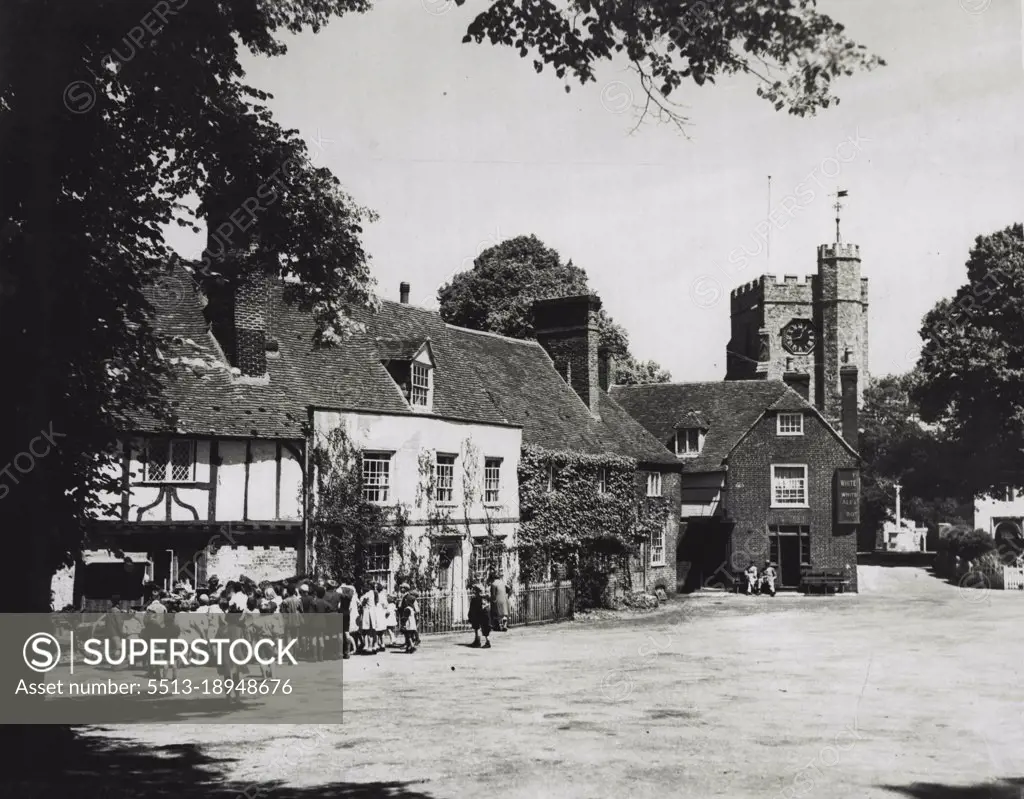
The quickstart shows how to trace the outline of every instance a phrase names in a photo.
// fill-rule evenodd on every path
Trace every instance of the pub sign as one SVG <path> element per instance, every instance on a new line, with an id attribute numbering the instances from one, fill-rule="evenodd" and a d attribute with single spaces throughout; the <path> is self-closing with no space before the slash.
<path id="1" fill-rule="evenodd" d="M 838 469 L 836 473 L 836 488 L 835 493 L 836 515 L 836 524 L 855 525 L 860 523 L 860 471 L 856 469 Z"/>

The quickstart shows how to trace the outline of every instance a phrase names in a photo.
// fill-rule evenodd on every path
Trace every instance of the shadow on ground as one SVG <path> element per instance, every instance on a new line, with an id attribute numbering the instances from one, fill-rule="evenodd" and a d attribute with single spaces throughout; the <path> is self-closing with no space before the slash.
<path id="1" fill-rule="evenodd" d="M 955 786 L 936 783 L 913 783 L 908 786 L 897 786 L 887 785 L 882 787 L 897 794 L 914 799 L 1021 799 L 1024 795 L 1024 778 L 1014 778 L 966 786 Z"/>
<path id="2" fill-rule="evenodd" d="M 280 781 L 247 782 L 227 780 L 224 775 L 235 759 L 212 757 L 195 744 L 187 743 L 153 747 L 121 739 L 82 735 L 68 727 L 27 727 L 5 726 L 0 734 L 3 745 L 3 770 L 0 774 L 0 796 L 16 799 L 39 799 L 70 795 L 78 799 L 127 799 L 131 797 L 165 797 L 169 799 L 271 799 L 287 797 L 295 799 L 431 799 L 431 795 L 414 789 L 414 783 L 392 781 L 355 784 L 335 782 L 313 787 L 287 787 Z M 259 725 L 239 732 L 239 728 L 224 731 L 228 742 L 240 733 L 260 737 Z"/>

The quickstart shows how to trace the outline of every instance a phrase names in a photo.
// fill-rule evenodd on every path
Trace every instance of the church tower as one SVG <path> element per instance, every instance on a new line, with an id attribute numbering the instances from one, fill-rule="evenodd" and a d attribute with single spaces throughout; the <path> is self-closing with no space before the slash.
<path id="1" fill-rule="evenodd" d="M 859 245 L 838 242 L 817 247 L 817 273 L 806 277 L 766 275 L 731 292 L 731 337 L 727 350 L 727 380 L 754 379 L 784 380 L 821 411 L 827 420 L 845 435 L 856 432 L 856 409 L 847 414 L 846 426 L 854 429 L 844 430 L 844 395 L 849 405 L 855 395 L 858 407 L 868 378 L 868 280 L 862 276 Z"/>

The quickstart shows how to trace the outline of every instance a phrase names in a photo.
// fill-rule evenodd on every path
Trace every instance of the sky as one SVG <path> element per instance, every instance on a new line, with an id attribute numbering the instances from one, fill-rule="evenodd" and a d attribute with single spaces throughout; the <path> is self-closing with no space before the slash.
<path id="1" fill-rule="evenodd" d="M 836 82 L 840 104 L 811 118 L 792 117 L 756 96 L 754 81 L 740 77 L 701 87 L 686 84 L 672 98 L 686 105 L 692 123 L 684 137 L 674 126 L 649 120 L 635 130 L 642 93 L 625 64 L 607 63 L 596 82 L 567 92 L 551 71 L 539 74 L 512 49 L 460 42 L 480 0 L 457 7 L 449 0 L 378 0 L 371 12 L 339 18 L 319 33 L 287 38 L 288 54 L 272 59 L 244 58 L 248 82 L 275 95 L 269 103 L 278 122 L 306 138 L 316 164 L 330 167 L 356 201 L 380 214 L 363 236 L 381 297 L 397 299 L 401 280 L 412 283 L 412 303 L 436 308 L 436 290 L 484 249 L 515 235 L 532 234 L 585 270 L 610 315 L 628 331 L 634 356 L 663 364 L 677 382 L 724 378 L 730 290 L 765 273 L 808 275 L 816 270 L 816 247 L 835 240 L 834 191 L 848 190 L 842 215 L 842 240 L 860 244 L 863 275 L 870 279 L 870 374 L 901 373 L 912 367 L 920 348 L 920 317 L 965 282 L 965 262 L 975 238 L 1024 220 L 1024 0 L 820 0 L 819 9 L 845 25 L 850 36 L 887 61 L 887 66 Z M 198 256 L 203 242 L 176 233 L 172 242 L 182 255 Z M 771 227 L 770 252 L 758 232 Z M 769 174 L 775 215 L 769 225 Z"/>

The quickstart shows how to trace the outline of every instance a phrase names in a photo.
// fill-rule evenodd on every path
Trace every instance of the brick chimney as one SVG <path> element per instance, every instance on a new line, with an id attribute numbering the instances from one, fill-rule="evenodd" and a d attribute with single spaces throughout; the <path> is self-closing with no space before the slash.
<path id="1" fill-rule="evenodd" d="M 859 447 L 858 381 L 858 367 L 851 365 L 843 365 L 840 369 L 842 432 L 843 437 L 856 451 Z"/>
<path id="2" fill-rule="evenodd" d="M 599 344 L 598 317 L 601 306 L 601 300 L 592 294 L 535 301 L 533 308 L 535 336 L 550 356 L 557 371 L 578 394 L 593 414 L 597 415 L 601 381 L 599 361 Z M 606 372 L 606 380 L 610 375 L 610 367 Z"/>
<path id="3" fill-rule="evenodd" d="M 790 371 L 783 374 L 783 378 L 784 382 L 804 399 L 810 402 L 810 374 Z"/>
<path id="4" fill-rule="evenodd" d="M 410 284 L 407 282 L 400 282 L 400 304 L 408 304 L 410 295 Z"/>
<path id="5" fill-rule="evenodd" d="M 598 379 L 601 390 L 608 392 L 615 379 L 615 368 L 614 357 L 608 349 L 604 348 L 599 348 L 598 353 Z"/>
<path id="6" fill-rule="evenodd" d="M 271 280 L 268 274 L 257 270 L 245 278 L 236 278 L 236 282 L 207 280 L 204 286 L 207 302 L 204 312 L 214 334 L 232 366 L 238 368 L 243 376 L 260 377 L 267 374 L 267 358 L 270 293 Z M 224 233 L 225 225 L 219 226 L 209 223 L 207 254 L 212 254 L 221 263 L 255 251 L 256 241 L 236 230 L 231 238 Z M 230 276 L 234 271 L 229 264 L 225 264 L 225 272 Z"/>

